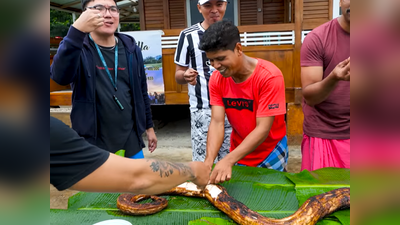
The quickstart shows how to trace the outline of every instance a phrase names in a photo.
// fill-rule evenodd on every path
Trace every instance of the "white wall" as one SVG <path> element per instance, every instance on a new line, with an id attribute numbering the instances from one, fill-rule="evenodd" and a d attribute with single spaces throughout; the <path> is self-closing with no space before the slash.
<path id="1" fill-rule="evenodd" d="M 340 16 L 340 8 L 339 6 L 340 0 L 333 0 L 333 18 L 336 18 Z"/>

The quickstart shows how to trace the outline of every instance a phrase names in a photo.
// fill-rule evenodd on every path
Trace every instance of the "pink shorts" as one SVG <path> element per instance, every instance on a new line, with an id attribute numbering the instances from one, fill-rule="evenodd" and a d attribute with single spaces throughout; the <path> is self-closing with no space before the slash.
<path id="1" fill-rule="evenodd" d="M 310 137 L 304 134 L 301 148 L 302 150 L 302 163 L 301 170 L 307 169 L 307 170 L 311 171 L 327 167 L 346 168 L 350 168 L 350 139 L 342 140 L 322 139 L 320 138 Z"/>

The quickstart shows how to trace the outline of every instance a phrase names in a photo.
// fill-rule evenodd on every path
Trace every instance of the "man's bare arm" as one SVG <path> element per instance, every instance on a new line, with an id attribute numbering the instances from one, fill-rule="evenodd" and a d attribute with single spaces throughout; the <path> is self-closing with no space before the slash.
<path id="1" fill-rule="evenodd" d="M 176 69 L 175 78 L 177 83 L 180 84 L 185 84 L 187 83 L 185 79 L 184 80 L 184 75 L 185 71 L 189 68 L 188 67 L 184 67 L 182 66 L 176 65 Z"/>
<path id="2" fill-rule="evenodd" d="M 74 185 L 71 189 L 90 192 L 110 192 L 144 194 L 159 194 L 179 185 L 189 180 L 194 182 L 202 188 L 207 184 L 209 176 L 200 173 L 206 169 L 205 165 L 201 162 L 181 163 L 176 163 L 156 160 L 138 159 L 130 159 L 110 154 L 109 159 L 100 167 L 92 173 Z"/>
<path id="3" fill-rule="evenodd" d="M 180 84 L 187 84 L 196 85 L 197 81 L 196 79 L 197 79 L 198 72 L 195 70 L 191 68 L 185 67 L 178 65 L 176 65 L 176 69 L 175 78 L 177 83 Z"/>
<path id="4" fill-rule="evenodd" d="M 205 163 L 210 169 L 214 163 L 215 158 L 216 158 L 224 140 L 225 128 L 225 108 L 221 106 L 212 106 L 212 114 L 207 137 L 207 140 L 206 155 Z"/>
<path id="5" fill-rule="evenodd" d="M 301 67 L 301 76 L 303 97 L 304 97 L 307 104 L 311 106 L 314 106 L 326 100 L 335 88 L 338 82 L 342 80 L 347 81 L 350 79 L 350 59 L 346 59 L 346 60 L 338 64 L 334 70 L 323 80 L 323 67 Z"/>
<path id="6" fill-rule="evenodd" d="M 243 141 L 236 149 L 227 155 L 225 160 L 229 161 L 232 166 L 240 160 L 255 150 L 268 136 L 273 123 L 275 118 L 274 116 L 270 117 L 265 117 L 257 118 L 256 123 L 256 127 Z"/>

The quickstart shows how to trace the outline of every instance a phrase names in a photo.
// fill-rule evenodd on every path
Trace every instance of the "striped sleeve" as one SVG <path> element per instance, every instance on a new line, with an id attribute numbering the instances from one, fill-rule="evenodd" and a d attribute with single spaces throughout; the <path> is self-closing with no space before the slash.
<path id="1" fill-rule="evenodd" d="M 179 38 L 178 43 L 178 45 L 175 54 L 175 64 L 186 67 L 190 66 L 189 65 L 189 59 L 188 48 L 189 44 L 187 38 L 186 39 L 186 34 L 182 31 Z"/>

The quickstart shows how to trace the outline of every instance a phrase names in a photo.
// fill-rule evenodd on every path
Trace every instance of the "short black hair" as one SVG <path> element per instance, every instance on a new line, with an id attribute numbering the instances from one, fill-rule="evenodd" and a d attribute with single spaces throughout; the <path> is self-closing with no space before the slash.
<path id="1" fill-rule="evenodd" d="M 81 0 L 82 6 L 82 10 L 85 11 L 86 9 L 87 4 L 92 1 L 95 1 L 93 0 Z M 116 2 L 118 1 L 114 0 L 115 3 L 118 3 Z"/>
<path id="2" fill-rule="evenodd" d="M 240 43 L 240 33 L 237 27 L 229 21 L 224 20 L 215 23 L 210 26 L 205 32 L 203 36 L 200 41 L 199 49 L 206 52 L 210 52 L 222 50 L 229 50 L 233 51 L 235 48 L 237 43 Z"/>

